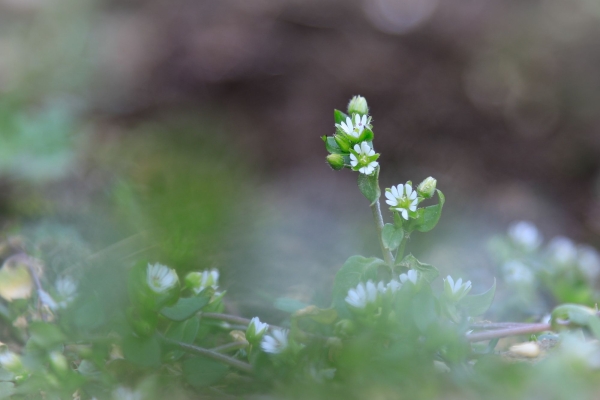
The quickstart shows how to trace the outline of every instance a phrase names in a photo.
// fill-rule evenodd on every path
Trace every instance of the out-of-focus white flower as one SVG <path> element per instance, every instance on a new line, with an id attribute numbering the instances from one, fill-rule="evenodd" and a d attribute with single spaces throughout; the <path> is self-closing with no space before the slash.
<path id="1" fill-rule="evenodd" d="M 14 372 L 22 367 L 21 359 L 19 355 L 9 350 L 4 351 L 0 352 L 0 365 L 4 368 L 9 371 Z"/>
<path id="2" fill-rule="evenodd" d="M 408 211 L 412 212 L 416 211 L 418 203 L 417 192 L 413 190 L 411 184 L 407 183 L 403 185 L 401 184 L 385 190 L 385 195 L 387 199 L 386 203 L 391 206 L 390 209 L 400 212 L 405 221 L 409 219 Z"/>
<path id="3" fill-rule="evenodd" d="M 600 369 L 600 349 L 597 342 L 588 341 L 581 335 L 574 333 L 564 333 L 562 336 L 559 349 L 561 355 L 565 361 L 567 361 L 579 364 L 583 364 L 591 368 L 596 369 Z"/>
<path id="4" fill-rule="evenodd" d="M 370 175 L 374 172 L 376 167 L 379 165 L 377 161 L 375 161 L 379 155 L 375 153 L 373 149 L 365 142 L 355 145 L 353 149 L 355 152 L 350 154 L 351 166 L 354 171 L 358 171 L 366 175 Z"/>
<path id="5" fill-rule="evenodd" d="M 58 308 L 65 308 L 76 298 L 77 292 L 77 284 L 71 277 L 66 276 L 57 279 L 55 283 L 55 287 L 59 298 L 57 305 Z"/>
<path id="6" fill-rule="evenodd" d="M 265 334 L 267 330 L 269 325 L 260 321 L 259 317 L 253 317 L 250 322 L 247 329 L 246 334 L 246 339 L 251 342 L 257 341 Z"/>
<path id="7" fill-rule="evenodd" d="M 362 133 L 364 129 L 368 124 L 368 119 L 366 115 L 359 116 L 361 115 L 355 114 L 354 121 L 349 117 L 347 117 L 345 122 L 341 122 L 340 124 L 336 124 L 336 127 L 342 130 L 345 134 L 354 138 L 358 139 Z"/>
<path id="8" fill-rule="evenodd" d="M 157 293 L 162 293 L 172 288 L 176 285 L 178 281 L 178 277 L 176 271 L 158 263 L 154 264 L 148 264 L 147 269 L 147 283 L 151 290 Z"/>
<path id="9" fill-rule="evenodd" d="M 598 252 L 592 247 L 587 245 L 579 246 L 578 254 L 577 265 L 581 272 L 591 281 L 595 281 L 600 274 L 600 256 Z"/>
<path id="10" fill-rule="evenodd" d="M 121 386 L 114 390 L 112 394 L 113 400 L 142 400 L 143 398 L 142 393 L 138 391 L 137 391 L 124 387 Z"/>
<path id="11" fill-rule="evenodd" d="M 509 236 L 514 243 L 526 251 L 532 251 L 538 248 L 541 244 L 543 240 L 542 236 L 536 226 L 532 223 L 528 221 L 520 221 L 512 223 L 509 227 L 508 232 Z"/>
<path id="12" fill-rule="evenodd" d="M 503 266 L 503 270 L 505 279 L 506 282 L 511 283 L 522 285 L 528 285 L 534 282 L 534 275 L 532 271 L 526 265 L 519 261 L 515 260 L 507 261 Z"/>
<path id="13" fill-rule="evenodd" d="M 416 284 L 418 280 L 418 271 L 412 269 L 405 273 L 399 275 L 399 279 L 402 284 L 406 283 L 408 281 L 413 282 L 411 283 Z"/>
<path id="14" fill-rule="evenodd" d="M 212 287 L 216 291 L 218 288 L 219 271 L 215 269 L 211 269 L 200 272 L 191 272 L 186 276 L 185 280 L 195 293 L 197 294 L 208 287 Z"/>
<path id="15" fill-rule="evenodd" d="M 396 280 L 392 279 L 391 281 L 386 284 L 382 281 L 378 282 L 377 287 L 377 291 L 381 294 L 392 294 L 396 292 L 401 288 L 402 284 Z"/>
<path id="16" fill-rule="evenodd" d="M 444 290 L 447 296 L 457 301 L 464 297 L 471 289 L 471 281 L 467 281 L 463 283 L 462 278 L 460 278 L 455 282 L 453 278 L 449 274 L 445 280 L 444 278 Z"/>
<path id="17" fill-rule="evenodd" d="M 577 249 L 573 241 L 566 237 L 562 236 L 557 236 L 550 241 L 547 248 L 550 257 L 552 261 L 560 266 L 566 266 L 572 264 L 576 261 L 577 257 Z"/>
<path id="18" fill-rule="evenodd" d="M 351 306 L 358 309 L 363 309 L 370 303 L 374 303 L 377 299 L 377 293 L 378 291 L 376 286 L 370 279 L 366 284 L 361 281 L 356 287 L 349 290 L 345 301 Z"/>
<path id="19" fill-rule="evenodd" d="M 268 353 L 278 354 L 284 351 L 288 346 L 288 331 L 279 329 L 272 329 L 270 333 L 264 336 L 262 340 L 261 345 L 262 350 Z"/>

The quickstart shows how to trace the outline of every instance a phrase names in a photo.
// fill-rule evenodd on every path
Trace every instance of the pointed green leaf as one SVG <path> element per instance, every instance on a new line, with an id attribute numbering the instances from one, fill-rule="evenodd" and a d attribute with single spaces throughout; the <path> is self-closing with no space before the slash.
<path id="1" fill-rule="evenodd" d="M 494 277 L 494 282 L 491 288 L 485 292 L 477 295 L 473 295 L 467 296 L 460 300 L 457 306 L 462 309 L 466 311 L 469 316 L 477 316 L 482 314 L 486 312 L 490 307 L 493 301 L 495 295 L 496 285 L 496 281 Z"/>
<path id="2" fill-rule="evenodd" d="M 415 229 L 421 232 L 426 232 L 432 230 L 436 226 L 439 221 L 442 211 L 443 206 L 445 202 L 445 197 L 440 190 L 436 190 L 439 198 L 439 203 L 436 205 L 425 207 L 418 210 L 418 215 L 415 219 L 413 223 L 414 229 Z"/>
<path id="3" fill-rule="evenodd" d="M 393 225 L 388 223 L 384 227 L 382 231 L 382 238 L 384 246 L 388 249 L 393 251 L 399 246 L 404 236 L 404 232 L 402 228 L 398 228 Z"/>
<path id="4" fill-rule="evenodd" d="M 349 118 L 349 116 L 343 112 L 339 110 L 335 109 L 334 112 L 334 119 L 336 124 L 339 124 L 346 121 L 346 118 Z"/>
<path id="5" fill-rule="evenodd" d="M 341 154 L 343 153 L 341 149 L 333 136 L 327 136 L 329 137 L 324 137 L 324 140 L 326 149 L 329 153 L 336 154 Z"/>
<path id="6" fill-rule="evenodd" d="M 367 258 L 360 256 L 353 256 L 348 259 L 337 273 L 335 277 L 332 296 L 333 300 L 333 305 L 340 314 L 347 314 L 347 309 L 345 305 L 345 297 L 347 296 L 348 290 L 357 286 L 359 282 L 365 282 L 370 279 L 376 280 L 378 267 L 387 265 L 383 260 L 376 258 Z"/>
<path id="7" fill-rule="evenodd" d="M 405 256 L 403 260 L 397 265 L 403 267 L 410 269 L 413 269 L 419 272 L 421 276 L 428 282 L 430 283 L 438 277 L 439 271 L 433 266 L 428 264 L 422 263 L 418 260 L 411 254 Z"/>
<path id="8" fill-rule="evenodd" d="M 366 175 L 359 172 L 358 181 L 358 186 L 361 192 L 372 204 L 379 199 L 381 194 L 378 181 L 379 171 L 379 167 L 378 165 L 372 175 Z"/>
<path id="9" fill-rule="evenodd" d="M 552 311 L 551 322 L 553 329 L 561 327 L 557 324 L 557 320 L 567 321 L 572 324 L 582 326 L 587 326 L 597 339 L 600 339 L 600 320 L 595 310 L 585 306 L 574 304 L 564 304 L 557 307 Z"/>
<path id="10" fill-rule="evenodd" d="M 192 358 L 186 359 L 183 363 L 183 374 L 186 381 L 191 385 L 198 388 L 212 384 L 219 380 L 228 371 L 228 367 L 220 362 L 205 358 L 200 358 Z"/>
<path id="11" fill-rule="evenodd" d="M 193 297 L 187 298 L 180 298 L 176 304 L 172 307 L 166 307 L 161 310 L 161 314 L 166 317 L 174 321 L 182 321 L 190 317 L 200 310 L 209 303 L 210 297 L 205 295 L 201 295 Z"/>

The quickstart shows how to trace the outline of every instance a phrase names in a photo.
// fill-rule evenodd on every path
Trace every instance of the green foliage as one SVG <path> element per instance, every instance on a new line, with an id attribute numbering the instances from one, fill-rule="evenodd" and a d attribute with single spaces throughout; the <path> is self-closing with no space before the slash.
<path id="1" fill-rule="evenodd" d="M 374 174 L 370 175 L 360 174 L 358 176 L 358 185 L 359 189 L 364 196 L 372 203 L 378 200 L 381 194 L 378 181 L 379 173 L 379 167 L 377 167 Z"/>
<path id="2" fill-rule="evenodd" d="M 434 266 L 421 262 L 415 258 L 412 254 L 408 254 L 398 265 L 400 267 L 406 268 L 410 270 L 414 270 L 418 271 L 423 278 L 429 283 L 433 282 L 439 275 L 439 271 Z"/>
<path id="3" fill-rule="evenodd" d="M 399 246 L 401 242 L 404 238 L 404 232 L 402 228 L 388 223 L 384 225 L 382 232 L 382 240 L 385 247 L 386 248 L 393 251 Z"/>
<path id="4" fill-rule="evenodd" d="M 459 301 L 458 306 L 464 310 L 469 316 L 473 317 L 481 315 L 485 313 L 491 306 L 495 295 L 496 289 L 496 282 L 495 278 L 492 287 L 483 293 L 477 295 L 473 295 L 467 296 L 463 298 Z"/>
<path id="5" fill-rule="evenodd" d="M 170 307 L 166 307 L 161 310 L 162 315 L 174 321 L 183 321 L 195 314 L 208 304 L 211 296 L 203 295 L 193 297 L 187 298 L 180 298 L 174 306 Z"/>
<path id="6" fill-rule="evenodd" d="M 332 291 L 333 305 L 340 314 L 347 314 L 344 298 L 346 297 L 348 290 L 354 287 L 359 283 L 369 280 L 376 280 L 378 268 L 386 265 L 383 260 L 376 258 L 367 258 L 360 256 L 352 256 L 347 260 L 336 274 Z"/>

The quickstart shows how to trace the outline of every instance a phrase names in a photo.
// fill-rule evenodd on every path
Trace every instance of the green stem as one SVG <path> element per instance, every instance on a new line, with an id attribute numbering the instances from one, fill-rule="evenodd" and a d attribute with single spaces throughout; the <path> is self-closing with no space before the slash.
<path id="1" fill-rule="evenodd" d="M 401 260 L 403 259 L 406 245 L 407 242 L 409 237 L 409 234 L 405 232 L 401 242 L 398 248 L 396 255 L 396 259 L 400 259 Z"/>
<path id="2" fill-rule="evenodd" d="M 211 349 L 211 351 L 219 353 L 224 353 L 229 351 L 236 350 L 247 347 L 250 344 L 246 341 L 241 341 L 237 342 L 233 342 L 222 345 Z"/>
<path id="3" fill-rule="evenodd" d="M 382 234 L 384 225 L 379 202 L 379 198 L 371 204 L 371 208 L 378 236 L 381 249 L 385 262 L 392 268 L 394 264 L 394 258 L 390 250 L 385 247 L 383 241 Z"/>
<path id="4" fill-rule="evenodd" d="M 170 339 L 165 337 L 161 335 L 161 339 L 167 343 L 178 347 L 182 350 L 187 352 L 196 354 L 219 361 L 245 372 L 253 373 L 253 368 L 251 364 L 242 361 L 208 349 L 203 348 L 190 344 Z"/>
<path id="5" fill-rule="evenodd" d="M 537 333 L 551 330 L 551 325 L 543 323 L 535 323 L 533 324 L 524 324 L 520 326 L 515 326 L 502 329 L 496 329 L 473 333 L 466 335 L 466 339 L 470 342 L 475 342 L 488 340 L 505 337 Z"/>

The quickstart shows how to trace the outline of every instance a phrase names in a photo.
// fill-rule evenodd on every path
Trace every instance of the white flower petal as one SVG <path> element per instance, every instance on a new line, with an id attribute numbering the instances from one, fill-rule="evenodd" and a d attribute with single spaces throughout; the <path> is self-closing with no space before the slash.
<path id="1" fill-rule="evenodd" d="M 402 196 L 400 196 L 398 188 L 396 186 L 392 186 L 391 191 L 394 197 L 396 198 L 400 198 Z"/>
<path id="2" fill-rule="evenodd" d="M 406 220 L 410 219 L 408 217 L 408 213 L 406 209 L 401 209 L 401 214 L 404 219 Z"/>

